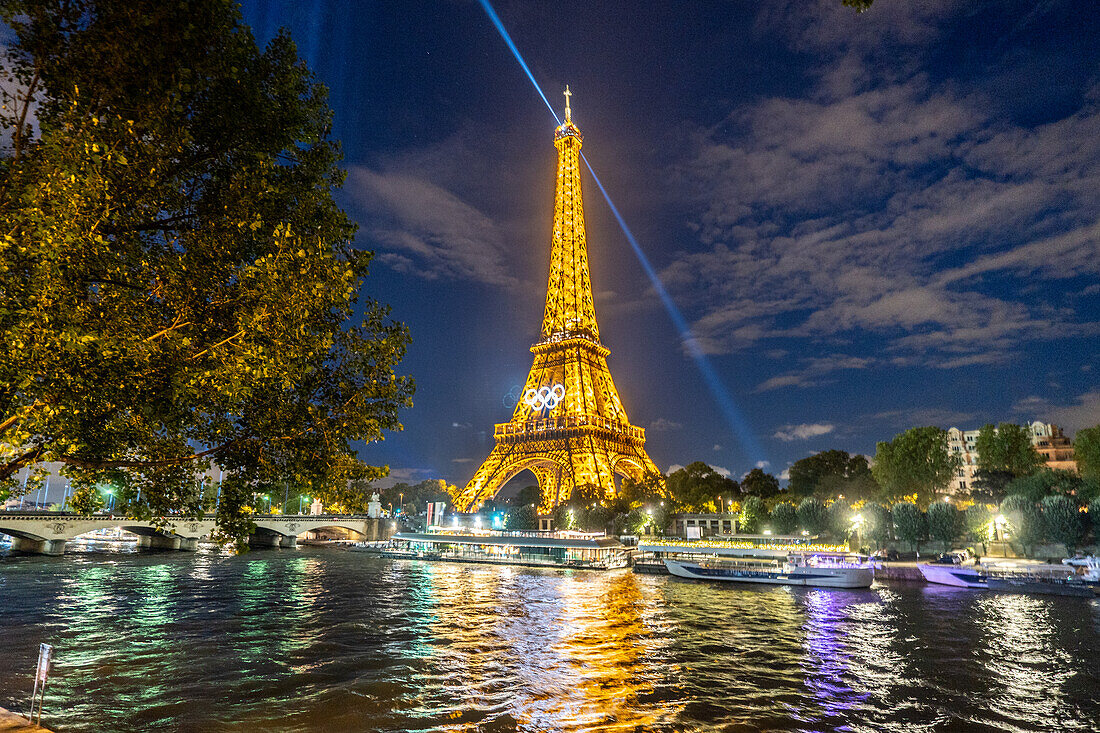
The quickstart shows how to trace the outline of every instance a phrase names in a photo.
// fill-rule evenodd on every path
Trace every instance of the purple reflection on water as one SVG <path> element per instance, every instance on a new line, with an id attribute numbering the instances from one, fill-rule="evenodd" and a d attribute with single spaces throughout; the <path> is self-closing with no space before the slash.
<path id="1" fill-rule="evenodd" d="M 847 591 L 811 590 L 806 593 L 804 600 L 807 616 L 803 629 L 805 633 L 804 644 L 806 655 L 801 665 L 805 672 L 805 683 L 820 706 L 820 712 L 825 718 L 844 717 L 845 712 L 862 704 L 869 696 L 868 691 L 857 691 L 848 685 L 850 652 L 844 637 L 847 631 L 846 627 L 852 622 L 845 608 L 855 601 Z"/>

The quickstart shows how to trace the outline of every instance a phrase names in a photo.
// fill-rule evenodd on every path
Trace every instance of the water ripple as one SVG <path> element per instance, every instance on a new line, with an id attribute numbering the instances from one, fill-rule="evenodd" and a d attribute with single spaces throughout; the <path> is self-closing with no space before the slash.
<path id="1" fill-rule="evenodd" d="M 866 591 L 722 586 L 621 572 L 602 573 L 384 561 L 338 550 L 258 551 L 239 558 L 215 553 L 81 553 L 58 558 L 0 556 L 0 703 L 19 703 L 27 694 L 38 642 L 54 643 L 57 655 L 45 711 L 51 725 L 66 731 L 698 731 L 955 731 L 1082 731 L 1100 728 L 1100 602 L 1070 598 L 1044 598 L 902 584 L 880 585 Z"/>

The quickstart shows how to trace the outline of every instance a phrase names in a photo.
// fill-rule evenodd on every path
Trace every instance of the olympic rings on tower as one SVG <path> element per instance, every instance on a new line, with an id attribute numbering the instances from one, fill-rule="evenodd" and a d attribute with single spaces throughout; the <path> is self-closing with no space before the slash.
<path id="1" fill-rule="evenodd" d="M 529 389 L 524 393 L 523 402 L 533 409 L 537 410 L 548 409 L 553 410 L 560 402 L 564 397 L 566 393 L 565 387 L 561 383 L 557 383 L 550 386 L 543 386 L 537 389 Z"/>

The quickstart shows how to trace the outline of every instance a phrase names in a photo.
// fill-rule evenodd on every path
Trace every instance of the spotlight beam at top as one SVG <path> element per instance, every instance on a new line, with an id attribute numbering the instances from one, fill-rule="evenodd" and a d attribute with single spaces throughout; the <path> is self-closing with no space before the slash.
<path id="1" fill-rule="evenodd" d="M 764 453 L 748 423 L 734 402 L 704 353 L 681 312 L 672 299 L 588 160 L 582 152 L 581 157 L 597 185 L 671 320 L 719 407 L 727 423 L 753 462 L 764 461 Z M 496 12 L 487 0 L 479 0 L 482 7 L 554 118 L 556 124 L 560 125 L 561 121 L 514 43 Z"/>

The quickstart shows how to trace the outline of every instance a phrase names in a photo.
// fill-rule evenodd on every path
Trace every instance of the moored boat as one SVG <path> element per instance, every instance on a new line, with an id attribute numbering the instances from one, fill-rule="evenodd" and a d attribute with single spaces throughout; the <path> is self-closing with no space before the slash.
<path id="1" fill-rule="evenodd" d="M 987 575 L 981 571 L 978 566 L 966 566 L 951 564 L 924 563 L 917 566 L 925 580 L 930 583 L 969 588 L 988 588 Z"/>
<path id="2" fill-rule="evenodd" d="M 815 555 L 805 556 L 791 556 L 784 564 L 744 563 L 721 561 L 690 561 L 663 559 L 670 574 L 677 577 L 699 580 L 841 588 L 867 588 L 873 583 L 873 567 L 861 558 L 852 559 Z"/>

